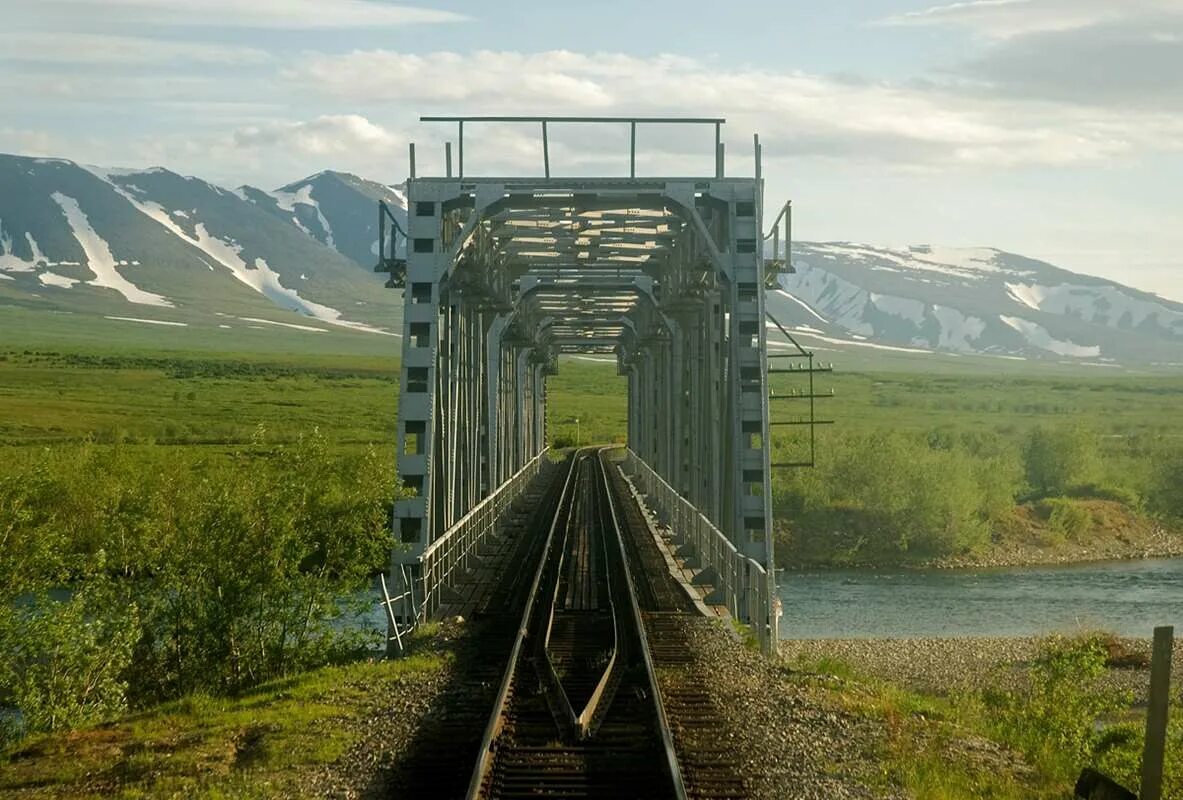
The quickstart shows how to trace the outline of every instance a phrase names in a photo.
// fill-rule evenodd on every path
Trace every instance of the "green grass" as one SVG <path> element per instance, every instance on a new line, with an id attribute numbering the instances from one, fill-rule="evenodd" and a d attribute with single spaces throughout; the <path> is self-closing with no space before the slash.
<path id="1" fill-rule="evenodd" d="M 185 341 L 166 328 L 149 336 L 125 323 L 95 324 L 92 338 L 75 336 L 50 320 L 42 328 L 17 331 L 0 349 L 0 466 L 30 462 L 43 449 L 59 452 L 89 441 L 118 444 L 123 458 L 142 459 L 142 472 L 154 465 L 179 464 L 178 481 L 232 465 L 244 471 L 315 428 L 323 435 L 330 456 L 344 463 L 373 443 L 383 452 L 376 481 L 391 481 L 397 413 L 397 340 L 351 339 L 352 334 L 296 337 L 253 331 L 225 346 L 210 331 Z M 313 670 L 264 684 L 236 698 L 192 696 L 137 712 L 112 724 L 29 739 L 0 768 L 0 794 L 21 787 L 54 796 L 256 796 L 282 793 L 317 765 L 333 761 L 355 740 L 346 722 L 357 719 L 375 686 L 385 681 L 413 680 L 440 668 L 439 658 L 425 657 L 397 664 L 363 663 Z M 1106 470 L 1139 478 L 1149 456 L 1183 443 L 1183 377 L 1067 374 L 1040 377 L 1027 370 L 1022 376 L 877 373 L 835 374 L 836 396 L 822 408 L 840 424 L 822 432 L 818 447 L 823 470 L 843 437 L 891 429 L 927 441 L 935 450 L 965 434 L 988 436 L 1015 447 L 1032 428 L 1072 420 L 1088 425 L 1100 439 Z M 1008 772 L 957 754 L 967 728 L 984 737 L 989 730 L 943 700 L 880 684 L 855 682 L 852 669 L 837 663 L 815 665 L 816 670 L 845 679 L 838 699 L 889 723 L 882 781 L 912 787 L 919 797 L 1054 797 L 1047 775 Z M 550 439 L 568 444 L 622 441 L 626 433 L 626 383 L 611 365 L 566 359 L 548 385 Z M 109 512 L 140 513 L 126 502 L 134 493 L 108 492 L 89 511 L 100 522 Z M 777 436 L 773 445 L 780 453 L 800 444 Z M 141 521 L 154 523 L 159 507 L 152 505 Z M 71 476 L 70 486 L 85 482 L 86 476 Z M 108 547 L 103 558 L 120 555 Z"/>
<path id="2" fill-rule="evenodd" d="M 1009 743 L 989 738 L 989 726 L 983 719 L 965 713 L 958 699 L 922 693 L 860 673 L 844 661 L 828 657 L 795 663 L 792 667 L 799 680 L 820 687 L 834 705 L 856 716 L 872 719 L 881 725 L 884 735 L 875 754 L 878 771 L 865 777 L 869 783 L 888 789 L 904 789 L 910 796 L 925 800 L 976 800 L 983 797 L 999 800 L 1059 800 L 1067 797 L 1063 782 L 1043 769 L 1028 766 L 1022 756 Z"/>
<path id="3" fill-rule="evenodd" d="M 346 361 L 322 355 L 283 356 L 223 354 L 112 353 L 96 354 L 45 349 L 0 352 L 0 444 L 36 445 L 92 438 L 98 441 L 207 446 L 248 442 L 260 425 L 282 440 L 291 432 L 320 428 L 340 443 L 393 444 L 397 404 L 397 361 L 357 355 Z"/>
<path id="4" fill-rule="evenodd" d="M 233 699 L 194 694 L 93 728 L 33 737 L 10 752 L 0 771 L 0 795 L 22 796 L 27 793 L 59 798 L 222 797 L 251 797 L 306 796 L 308 777 L 319 767 L 334 762 L 357 741 L 376 698 L 393 686 L 427 679 L 445 666 L 447 654 L 429 653 L 392 661 L 371 661 L 318 669 L 267 683 Z"/>
<path id="5" fill-rule="evenodd" d="M 791 675 L 804 685 L 822 691 L 838 708 L 881 724 L 884 734 L 875 756 L 880 769 L 867 779 L 884 787 L 901 788 L 921 800 L 972 800 L 997 797 L 1001 800 L 1066 800 L 1082 767 L 1095 767 L 1124 785 L 1136 788 L 1139 776 L 1145 709 L 1131 705 L 1133 698 L 1103 685 L 1105 670 L 1123 668 L 1107 645 L 1117 640 L 1110 634 L 1092 633 L 1069 639 L 1051 638 L 1045 641 L 1039 657 L 1032 665 L 1016 665 L 1030 681 L 1022 690 L 996 683 L 995 673 L 978 676 L 979 688 L 939 694 L 906 686 L 864 672 L 834 657 L 801 658 L 786 665 Z M 1164 798 L 1183 796 L 1183 776 L 1183 720 L 1174 720 L 1169 735 Z M 1183 705 L 1176 703 L 1171 714 L 1183 713 Z"/>

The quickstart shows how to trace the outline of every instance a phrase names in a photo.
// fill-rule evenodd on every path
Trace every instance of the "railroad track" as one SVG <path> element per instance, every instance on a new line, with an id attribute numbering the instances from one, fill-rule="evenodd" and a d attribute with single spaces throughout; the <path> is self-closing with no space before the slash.
<path id="1" fill-rule="evenodd" d="M 647 798 L 688 798 L 658 684 L 602 451 L 582 450 L 575 454 L 532 584 L 519 629 L 469 785 L 468 798 Z"/>

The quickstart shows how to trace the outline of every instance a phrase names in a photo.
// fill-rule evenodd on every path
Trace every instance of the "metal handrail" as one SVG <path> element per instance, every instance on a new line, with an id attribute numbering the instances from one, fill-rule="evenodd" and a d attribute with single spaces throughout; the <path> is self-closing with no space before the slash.
<path id="1" fill-rule="evenodd" d="M 626 451 L 626 463 L 632 473 L 640 478 L 645 491 L 671 519 L 670 529 L 688 542 L 696 557 L 716 572 L 717 590 L 722 594 L 723 604 L 736 619 L 753 623 L 758 638 L 765 650 L 771 647 L 769 626 L 765 622 L 771 618 L 772 608 L 767 571 L 758 561 L 741 553 L 729 539 L 706 517 L 679 493 L 630 448 Z"/>
<path id="2" fill-rule="evenodd" d="M 537 123 L 541 125 L 544 172 L 546 179 L 551 178 L 549 148 L 548 123 L 569 124 L 605 123 L 628 124 L 630 132 L 629 177 L 636 178 L 636 130 L 638 124 L 682 124 L 713 125 L 715 132 L 715 178 L 724 178 L 724 147 L 721 130 L 727 119 L 719 117 L 635 117 L 621 116 L 599 117 L 564 116 L 420 116 L 420 122 L 451 122 L 457 124 L 458 177 L 464 179 L 464 123 Z M 452 178 L 450 141 L 446 146 L 447 177 Z M 415 176 L 414 144 L 410 146 L 411 176 Z"/>
<path id="3" fill-rule="evenodd" d="M 550 450 L 545 448 L 494 491 L 475 506 L 426 548 L 413 562 L 419 569 L 419 578 L 424 581 L 423 599 L 416 610 L 417 618 L 428 618 L 441 605 L 441 589 L 452 585 L 453 576 L 458 568 L 466 569 L 473 550 L 498 523 L 506 510 L 538 473 Z"/>

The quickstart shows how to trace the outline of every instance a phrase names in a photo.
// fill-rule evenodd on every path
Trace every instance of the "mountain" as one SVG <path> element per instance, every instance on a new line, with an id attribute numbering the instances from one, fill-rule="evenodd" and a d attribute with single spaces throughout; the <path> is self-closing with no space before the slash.
<path id="1" fill-rule="evenodd" d="M 348 173 L 325 171 L 267 193 L 246 185 L 237 191 L 244 198 L 276 217 L 294 225 L 319 242 L 369 270 L 378 262 L 378 201 L 385 201 L 405 231 L 406 227 L 406 199 L 401 189 L 370 181 Z"/>
<path id="2" fill-rule="evenodd" d="M 384 276 L 373 274 L 378 238 L 378 200 L 385 201 L 405 228 L 406 200 L 399 188 L 328 170 L 269 192 L 245 185 L 234 191 L 163 169 L 119 170 L 85 167 L 69 161 L 0 155 L 0 310 L 15 320 L 18 310 L 31 338 L 37 330 L 69 327 L 58 317 L 51 325 L 44 311 L 125 326 L 136 324 L 180 344 L 211 334 L 237 341 L 258 328 L 296 339 L 311 333 L 351 337 L 397 336 L 402 318 L 402 293 L 384 289 Z M 778 288 L 768 294 L 768 310 L 801 344 L 849 367 L 937 368 L 1031 364 L 1033 370 L 1062 362 L 1083 367 L 1183 368 L 1183 305 L 1115 283 L 995 249 L 887 248 L 846 242 L 794 243 L 792 273 L 780 274 Z M 773 348 L 789 346 L 774 330 Z"/>
<path id="3" fill-rule="evenodd" d="M 401 296 L 384 288 L 381 277 L 359 269 L 355 262 L 257 204 L 213 184 L 162 169 L 116 170 L 82 166 L 66 160 L 0 156 L 0 306 L 96 316 L 110 320 L 226 330 L 244 326 L 274 325 L 301 332 L 351 331 L 375 335 L 397 331 L 401 321 Z"/>
<path id="4" fill-rule="evenodd" d="M 921 246 L 894 249 L 844 242 L 818 243 L 794 243 L 793 273 L 779 275 L 779 289 L 769 295 L 768 309 L 807 346 L 899 352 L 987 356 L 1105 366 L 1136 364 L 1183 367 L 1183 305 L 1109 280 L 1074 273 L 1046 263 L 994 249 L 958 249 Z"/>

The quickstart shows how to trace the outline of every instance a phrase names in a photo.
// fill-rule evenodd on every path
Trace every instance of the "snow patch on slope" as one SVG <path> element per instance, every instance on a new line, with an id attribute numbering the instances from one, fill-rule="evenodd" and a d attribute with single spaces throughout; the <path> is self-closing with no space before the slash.
<path id="1" fill-rule="evenodd" d="M 1115 328 L 1139 327 L 1153 316 L 1159 326 L 1171 330 L 1183 323 L 1183 313 L 1173 311 L 1158 303 L 1131 296 L 1116 286 L 1063 284 L 1055 286 L 1048 286 L 1006 283 L 1007 289 L 1012 297 L 1033 309 L 1064 316 L 1072 316 L 1091 322 Z"/>
<path id="2" fill-rule="evenodd" d="M 298 330 L 313 332 L 329 332 L 325 329 L 316 327 L 276 321 L 258 318 L 254 318 L 240 317 L 241 320 L 251 322 L 277 326 Z"/>
<path id="3" fill-rule="evenodd" d="M 783 289 L 779 289 L 778 293 L 785 298 L 794 302 L 801 306 L 804 310 L 823 323 L 828 324 L 829 321 L 822 316 L 808 304 L 801 299 L 790 292 Z M 377 245 L 375 245 L 375 252 L 377 249 Z"/>
<path id="4" fill-rule="evenodd" d="M 1008 295 L 1017 302 L 1034 310 L 1039 310 L 1044 297 L 1044 288 L 1037 285 L 1013 284 L 1008 282 L 1005 285 L 1008 291 Z"/>
<path id="5" fill-rule="evenodd" d="M 188 327 L 188 323 L 152 319 L 117 316 L 105 316 L 106 319 L 118 321 L 124 321 L 165 326 L 178 327 Z"/>
<path id="6" fill-rule="evenodd" d="M 281 190 L 269 193 L 275 198 L 280 209 L 292 213 L 295 224 L 311 236 L 313 234 L 301 223 L 295 215 L 297 205 L 309 206 L 315 210 L 320 225 L 325 234 L 324 244 L 330 248 L 336 250 L 332 229 L 317 200 L 312 197 L 313 186 L 307 183 L 294 193 Z"/>
<path id="7" fill-rule="evenodd" d="M 872 304 L 881 311 L 910 321 L 917 325 L 922 325 L 925 319 L 926 304 L 918 300 L 890 295 L 871 293 L 870 298 Z"/>
<path id="8" fill-rule="evenodd" d="M 107 242 L 100 237 L 90 224 L 89 220 L 75 199 L 55 191 L 50 196 L 61 209 L 76 239 L 86 255 L 88 268 L 95 276 L 95 280 L 87 281 L 91 285 L 112 289 L 132 303 L 162 307 L 173 307 L 173 303 L 164 297 L 141 289 L 120 275 L 116 267 L 116 261 Z"/>
<path id="9" fill-rule="evenodd" d="M 340 327 L 401 338 L 401 334 L 397 334 L 362 323 L 341 319 L 341 311 L 300 297 L 297 292 L 282 285 L 279 274 L 272 270 L 263 258 L 256 258 L 254 266 L 248 266 L 241 257 L 242 247 L 209 235 L 204 223 L 199 223 L 195 228 L 196 238 L 189 236 L 175 223 L 166 209 L 157 203 L 136 198 L 112 181 L 102 171 L 95 171 L 96 175 L 104 180 L 139 211 L 187 243 L 196 246 L 208 256 L 228 269 L 236 279 L 283 307 Z"/>
<path id="10" fill-rule="evenodd" d="M 987 328 L 984 320 L 971 315 L 967 315 L 956 309 L 933 304 L 931 308 L 932 314 L 940 324 L 939 338 L 937 344 L 938 348 L 967 352 L 975 352 L 979 349 L 970 342 L 980 338 Z"/>
<path id="11" fill-rule="evenodd" d="M 1035 347 L 1060 355 L 1078 358 L 1095 358 L 1101 355 L 1101 346 L 1082 346 L 1069 341 L 1055 339 L 1046 328 L 1028 320 L 1004 315 L 1000 315 L 1001 321 L 1024 336 Z"/>
<path id="12" fill-rule="evenodd" d="M 69 288 L 80 282 L 79 280 L 59 275 L 49 271 L 42 271 L 37 277 L 41 284 L 47 286 L 54 286 L 64 288 Z"/>
<path id="13" fill-rule="evenodd" d="M 14 253 L 11 234 L 4 230 L 2 220 L 0 220 L 0 270 L 11 272 L 34 272 L 37 263 L 46 261 L 32 237 L 26 234 L 26 240 L 30 243 L 33 254 L 33 260 L 28 263 Z"/>
<path id="14" fill-rule="evenodd" d="M 855 341 L 803 332 L 799 336 L 823 341 L 838 345 L 851 346 L 906 353 L 931 355 L 935 353 L 931 350 L 898 346 L 883 345 L 865 341 Z"/>
<path id="15" fill-rule="evenodd" d="M 886 248 L 854 243 L 828 243 L 808 245 L 808 250 L 830 259 L 845 259 L 864 263 L 870 269 L 880 271 L 933 273 L 965 280 L 982 281 L 994 274 L 1003 275 L 1028 275 L 1027 271 L 1017 270 L 999 265 L 997 258 L 1000 251 L 988 248 L 957 248 L 916 245 L 904 248 Z"/>
<path id="16" fill-rule="evenodd" d="M 807 262 L 797 261 L 797 273 L 780 276 L 782 287 L 796 299 L 825 312 L 833 322 L 851 331 L 869 336 L 875 333 L 873 327 L 862 318 L 870 299 L 868 291 L 823 269 L 813 268 Z M 825 321 L 816 311 L 815 316 Z"/>

